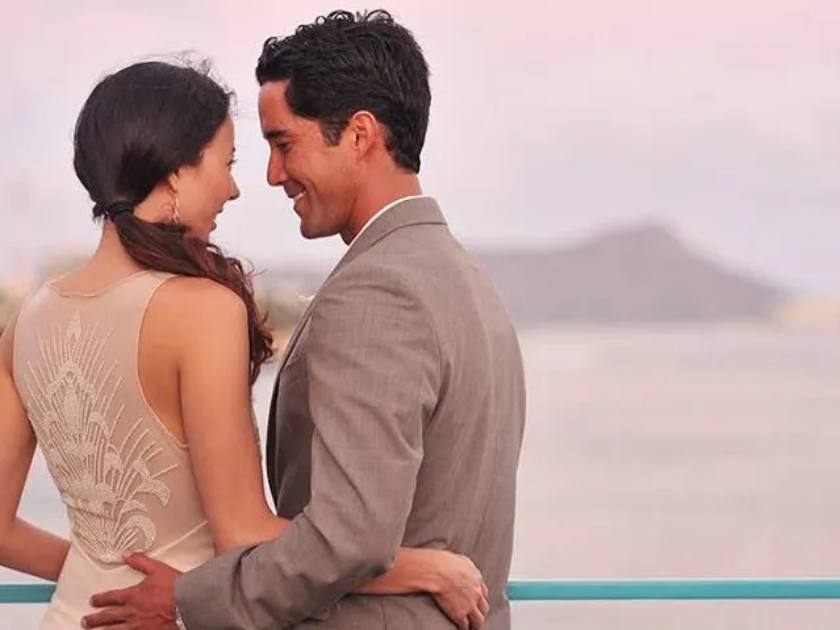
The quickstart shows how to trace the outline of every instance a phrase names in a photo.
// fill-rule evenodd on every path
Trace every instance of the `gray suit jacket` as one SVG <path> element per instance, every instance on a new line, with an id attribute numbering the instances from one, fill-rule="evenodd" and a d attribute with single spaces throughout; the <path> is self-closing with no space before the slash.
<path id="1" fill-rule="evenodd" d="M 488 276 L 452 237 L 436 203 L 428 198 L 403 201 L 369 225 L 325 282 L 296 329 L 282 361 L 274 392 L 267 447 L 268 475 L 279 514 L 293 522 L 276 540 L 221 556 L 179 579 L 176 598 L 188 629 L 199 630 L 288 628 L 425 630 L 454 628 L 427 594 L 392 597 L 347 595 L 358 585 L 390 568 L 399 546 L 444 548 L 470 556 L 482 571 L 491 593 L 487 629 L 509 629 L 511 615 L 504 592 L 511 558 L 517 468 L 524 423 L 525 395 L 521 355 L 513 326 Z"/>

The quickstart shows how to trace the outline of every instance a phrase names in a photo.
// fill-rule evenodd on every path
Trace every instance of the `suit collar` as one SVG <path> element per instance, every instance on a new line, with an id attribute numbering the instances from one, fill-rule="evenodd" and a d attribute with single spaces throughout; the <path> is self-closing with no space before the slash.
<path id="1" fill-rule="evenodd" d="M 413 225 L 446 225 L 445 219 L 436 201 L 430 197 L 418 197 L 404 200 L 399 202 L 367 226 L 364 231 L 351 245 L 330 275 L 334 275 L 338 270 L 369 249 L 380 240 L 396 230 Z"/>

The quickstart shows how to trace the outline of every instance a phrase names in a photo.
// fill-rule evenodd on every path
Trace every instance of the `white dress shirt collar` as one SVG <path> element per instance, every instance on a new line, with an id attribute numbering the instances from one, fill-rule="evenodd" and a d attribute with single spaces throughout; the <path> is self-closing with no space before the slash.
<path id="1" fill-rule="evenodd" d="M 349 246 L 350 248 L 354 244 L 370 225 L 388 211 L 397 205 L 405 201 L 429 197 L 426 195 L 412 195 L 410 196 L 405 196 L 397 199 L 391 202 L 381 209 L 368 220 L 351 242 Z"/>

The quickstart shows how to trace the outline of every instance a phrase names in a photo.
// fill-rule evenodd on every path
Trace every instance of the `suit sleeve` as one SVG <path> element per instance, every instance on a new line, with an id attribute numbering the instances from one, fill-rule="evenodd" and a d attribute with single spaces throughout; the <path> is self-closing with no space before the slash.
<path id="1" fill-rule="evenodd" d="M 324 287 L 312 312 L 305 356 L 309 387 L 309 402 L 314 428 L 311 450 L 312 473 L 310 502 L 278 539 L 226 554 L 181 577 L 176 586 L 177 602 L 187 628 L 204 630 L 283 628 L 324 610 L 364 582 L 390 569 L 402 541 L 423 456 L 423 429 L 437 402 L 441 378 L 439 346 L 430 315 L 398 274 L 391 270 L 347 267 Z"/>

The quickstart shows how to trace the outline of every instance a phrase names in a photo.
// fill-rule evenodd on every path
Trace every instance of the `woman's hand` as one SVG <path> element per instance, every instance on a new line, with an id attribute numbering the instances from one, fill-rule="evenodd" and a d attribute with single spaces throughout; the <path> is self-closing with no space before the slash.
<path id="1" fill-rule="evenodd" d="M 435 576 L 431 593 L 439 607 L 462 630 L 476 630 L 481 628 L 489 611 L 488 589 L 479 570 L 468 557 L 443 550 L 424 550 L 429 555 L 428 560 Z"/>

